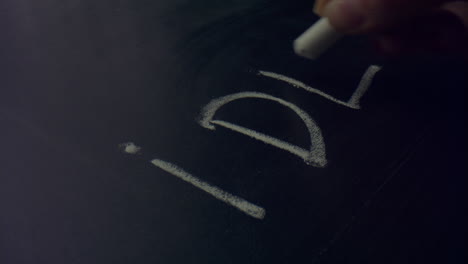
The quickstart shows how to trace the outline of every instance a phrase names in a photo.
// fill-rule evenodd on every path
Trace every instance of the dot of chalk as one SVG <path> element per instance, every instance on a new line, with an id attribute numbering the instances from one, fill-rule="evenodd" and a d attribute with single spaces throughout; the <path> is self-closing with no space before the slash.
<path id="1" fill-rule="evenodd" d="M 136 154 L 141 151 L 141 147 L 137 146 L 132 142 L 129 142 L 125 143 L 119 144 L 119 147 L 121 147 L 125 153 L 132 154 Z"/>

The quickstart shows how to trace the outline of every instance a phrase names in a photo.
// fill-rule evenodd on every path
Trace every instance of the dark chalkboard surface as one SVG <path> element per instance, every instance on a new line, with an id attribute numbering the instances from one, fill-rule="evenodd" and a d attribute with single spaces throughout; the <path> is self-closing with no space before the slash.
<path id="1" fill-rule="evenodd" d="M 0 137 L 3 141 L 0 158 L 0 263 L 314 263 L 466 263 L 466 165 L 464 95 L 467 84 L 464 64 L 452 58 L 413 58 L 383 61 L 373 54 L 365 39 L 357 37 L 346 38 L 317 60 L 311 61 L 295 56 L 291 47 L 293 39 L 318 19 L 310 12 L 314 1 L 256 0 L 244 1 L 184 0 L 158 1 L 136 0 L 97 1 L 85 0 L 56 1 L 8 0 L 1 3 L 0 84 Z"/>

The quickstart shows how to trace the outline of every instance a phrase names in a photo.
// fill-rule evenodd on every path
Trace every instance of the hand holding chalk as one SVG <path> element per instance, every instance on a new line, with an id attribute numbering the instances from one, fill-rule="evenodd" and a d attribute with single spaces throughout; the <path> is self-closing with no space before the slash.
<path id="1" fill-rule="evenodd" d="M 340 32 L 344 34 L 366 34 L 371 35 L 380 51 L 391 54 L 436 52 L 458 54 L 468 54 L 468 2 L 445 0 L 317 0 L 314 9 L 316 13 L 329 19 L 322 19 L 297 39 L 294 45 L 297 53 L 309 58 L 315 58 L 338 38 Z"/>

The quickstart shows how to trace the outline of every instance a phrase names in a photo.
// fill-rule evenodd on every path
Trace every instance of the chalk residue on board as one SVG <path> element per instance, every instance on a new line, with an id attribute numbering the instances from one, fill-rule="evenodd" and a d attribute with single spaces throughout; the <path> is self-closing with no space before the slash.
<path id="1" fill-rule="evenodd" d="M 347 102 L 340 100 L 315 88 L 309 86 L 302 82 L 281 74 L 265 71 L 258 71 L 258 75 L 267 77 L 288 83 L 294 87 L 303 89 L 308 92 L 316 94 L 337 104 L 345 106 L 354 109 L 360 109 L 359 101 L 366 92 L 371 84 L 375 75 L 381 68 L 380 66 L 372 65 L 368 67 L 357 88 L 351 97 Z"/>
<path id="2" fill-rule="evenodd" d="M 192 175 L 180 168 L 175 165 L 165 161 L 158 159 L 154 159 L 150 162 L 157 167 L 187 182 L 211 195 L 216 198 L 234 207 L 252 217 L 259 219 L 263 219 L 265 215 L 265 209 L 249 202 L 241 198 L 231 194 L 196 177 Z"/>
<path id="3" fill-rule="evenodd" d="M 142 147 L 137 146 L 132 142 L 128 142 L 126 143 L 122 143 L 118 145 L 125 153 L 132 154 L 138 154 L 140 152 L 141 148 Z"/>
<path id="4" fill-rule="evenodd" d="M 291 103 L 282 99 L 267 94 L 256 92 L 240 92 L 215 99 L 208 103 L 202 110 L 200 116 L 199 124 L 203 127 L 211 130 L 215 130 L 215 125 L 219 125 L 250 137 L 276 147 L 287 151 L 302 158 L 308 164 L 317 167 L 324 167 L 327 163 L 325 145 L 321 131 L 319 127 L 311 117 L 304 111 L 302 109 Z M 309 133 L 310 139 L 310 146 L 308 150 L 300 147 L 256 131 L 227 122 L 213 119 L 216 112 L 224 105 L 233 101 L 245 98 L 250 98 L 263 99 L 273 101 L 287 107 L 295 112 L 303 121 Z"/>

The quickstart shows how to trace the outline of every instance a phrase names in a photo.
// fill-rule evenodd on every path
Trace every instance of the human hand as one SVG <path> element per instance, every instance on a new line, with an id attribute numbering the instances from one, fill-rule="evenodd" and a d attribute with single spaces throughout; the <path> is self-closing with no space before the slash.
<path id="1" fill-rule="evenodd" d="M 434 52 L 462 55 L 468 57 L 468 1 L 434 0 L 316 0 L 314 11 L 318 14 L 328 18 L 332 26 L 337 30 L 346 34 L 366 34 L 371 36 L 379 51 L 392 55 L 396 54 Z"/>

